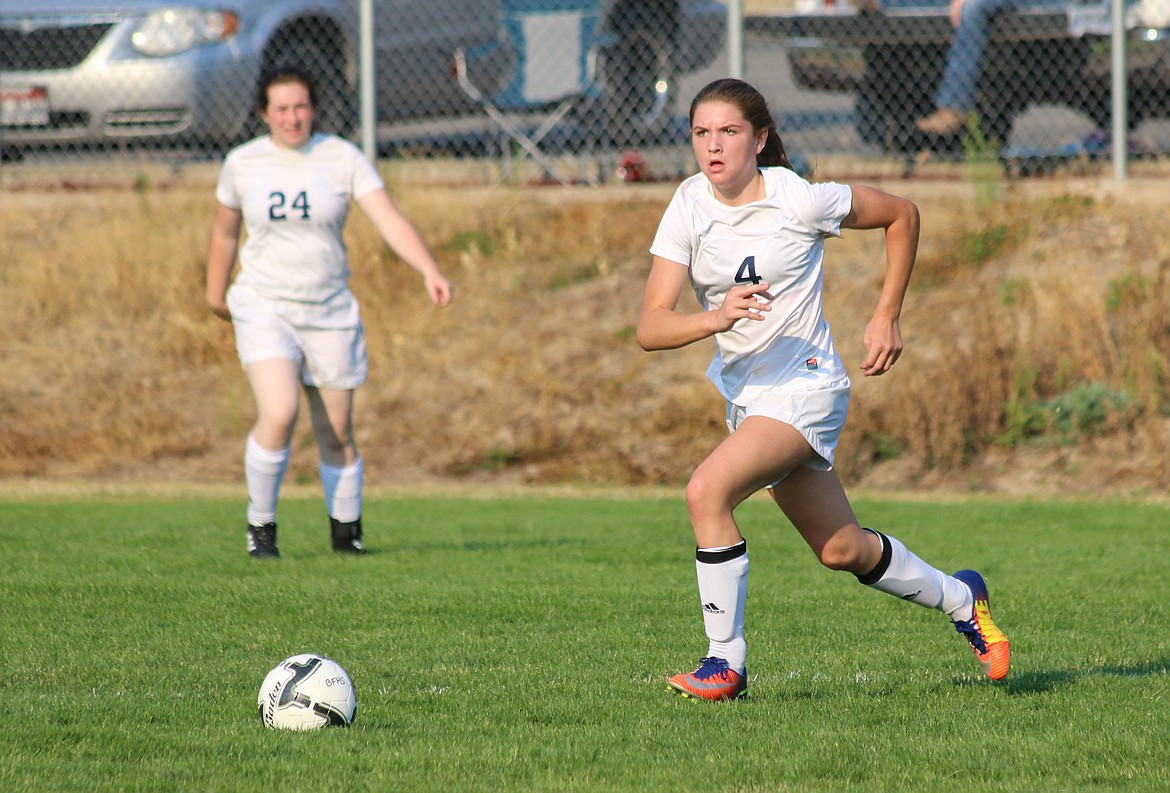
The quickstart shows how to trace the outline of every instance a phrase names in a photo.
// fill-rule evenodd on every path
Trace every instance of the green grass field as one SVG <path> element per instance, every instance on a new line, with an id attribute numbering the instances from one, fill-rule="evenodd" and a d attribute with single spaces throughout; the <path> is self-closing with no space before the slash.
<path id="1" fill-rule="evenodd" d="M 693 546 L 681 498 L 382 498 L 366 502 L 368 557 L 338 557 L 331 553 L 319 499 L 282 502 L 280 561 L 252 560 L 243 553 L 242 503 L 215 500 L 0 503 L 0 659 L 0 791 L 569 790 L 669 791 L 1170 790 L 1170 533 L 1164 507 L 1118 503 L 858 501 L 862 521 L 888 531 L 941 568 L 976 567 L 987 576 L 996 620 L 1013 641 L 1013 671 L 1002 684 L 986 681 L 965 643 L 942 616 L 860 586 L 851 576 L 822 569 L 770 503 L 755 498 L 739 510 L 753 565 L 748 608 L 750 700 L 714 706 L 667 695 L 664 677 L 692 666 L 706 649 L 694 580 Z M 264 730 L 254 708 L 260 681 L 275 662 L 300 651 L 327 654 L 349 669 L 360 704 L 353 728 L 301 734 Z"/>

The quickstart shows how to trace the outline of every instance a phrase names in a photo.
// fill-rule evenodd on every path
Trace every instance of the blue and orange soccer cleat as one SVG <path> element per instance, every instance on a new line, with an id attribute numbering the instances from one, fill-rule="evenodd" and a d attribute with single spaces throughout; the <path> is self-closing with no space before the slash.
<path id="1" fill-rule="evenodd" d="M 971 620 L 954 622 L 956 630 L 965 636 L 989 678 L 993 680 L 1001 680 L 1007 675 L 1010 663 L 1010 648 L 1008 639 L 995 625 L 990 614 L 988 589 L 982 575 L 975 570 L 960 570 L 954 573 L 954 577 L 961 581 L 970 588 L 974 597 L 974 614 Z"/>
<path id="2" fill-rule="evenodd" d="M 668 679 L 668 690 L 676 692 L 685 698 L 694 698 L 712 701 L 734 700 L 746 696 L 747 681 L 746 674 L 742 675 L 730 668 L 726 660 L 715 657 L 707 657 L 700 660 L 700 667 L 693 672 L 676 675 Z"/>

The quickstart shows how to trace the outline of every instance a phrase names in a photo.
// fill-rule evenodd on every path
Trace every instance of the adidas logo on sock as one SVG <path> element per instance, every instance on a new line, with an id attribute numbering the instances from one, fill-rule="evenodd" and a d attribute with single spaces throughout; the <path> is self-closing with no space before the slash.
<path id="1" fill-rule="evenodd" d="M 723 609 L 718 608 L 718 606 L 712 602 L 703 604 L 703 609 L 704 613 L 711 614 L 723 614 L 725 613 Z"/>

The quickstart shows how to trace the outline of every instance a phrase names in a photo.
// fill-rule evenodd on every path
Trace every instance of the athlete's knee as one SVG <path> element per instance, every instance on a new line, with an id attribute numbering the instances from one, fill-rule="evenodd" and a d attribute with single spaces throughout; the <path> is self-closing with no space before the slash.
<path id="1" fill-rule="evenodd" d="M 263 438 L 263 444 L 267 448 L 285 448 L 290 441 L 297 417 L 296 410 L 272 410 L 260 409 L 253 433 L 258 439 Z"/>
<path id="2" fill-rule="evenodd" d="M 726 511 L 728 498 L 726 488 L 721 485 L 717 479 L 707 474 L 704 468 L 700 467 L 692 475 L 686 487 L 685 498 L 688 511 L 692 517 L 716 511 L 721 512 Z"/>
<path id="3" fill-rule="evenodd" d="M 814 549 L 821 564 L 829 569 L 856 573 L 863 568 L 873 567 L 869 563 L 870 552 L 864 541 L 863 535 L 858 532 L 841 531 L 835 534 L 822 546 L 818 549 Z"/>
<path id="4" fill-rule="evenodd" d="M 296 422 L 299 412 L 299 402 L 294 393 L 291 398 L 286 395 L 277 395 L 267 394 L 257 400 L 258 421 L 275 429 L 291 429 Z"/>

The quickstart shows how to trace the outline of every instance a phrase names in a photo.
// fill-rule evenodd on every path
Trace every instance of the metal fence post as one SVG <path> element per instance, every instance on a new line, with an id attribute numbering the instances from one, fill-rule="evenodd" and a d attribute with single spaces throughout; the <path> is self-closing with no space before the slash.
<path id="1" fill-rule="evenodd" d="M 1112 159 L 1114 178 L 1124 180 L 1127 176 L 1128 148 L 1128 99 L 1125 16 L 1126 12 L 1126 0 L 1112 0 L 1111 63 L 1112 134 Z"/>
<path id="2" fill-rule="evenodd" d="M 374 69 L 374 26 L 372 0 L 361 0 L 360 5 L 359 58 L 359 93 L 361 140 L 361 147 L 367 159 L 374 161 L 376 154 L 376 128 L 377 122 L 375 100 Z"/>
<path id="3" fill-rule="evenodd" d="M 744 28 L 743 19 L 743 0 L 728 0 L 726 4 L 727 8 L 727 37 L 728 59 L 728 77 L 739 79 L 744 79 L 745 69 L 743 35 Z"/>

